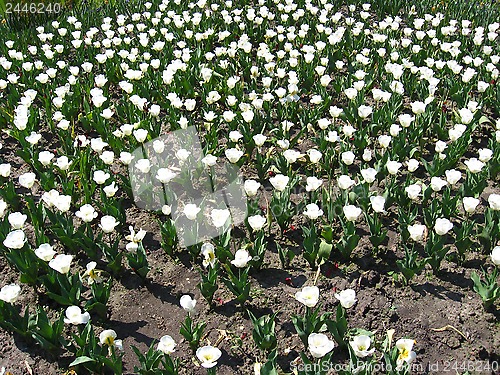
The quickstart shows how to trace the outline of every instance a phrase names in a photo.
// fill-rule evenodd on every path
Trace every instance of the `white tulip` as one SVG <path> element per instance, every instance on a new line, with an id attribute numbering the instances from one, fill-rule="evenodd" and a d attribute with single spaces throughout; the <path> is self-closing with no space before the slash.
<path id="1" fill-rule="evenodd" d="M 419 166 L 419 162 L 415 159 L 410 159 L 407 161 L 407 165 L 408 171 L 412 173 L 413 172 L 417 170 Z"/>
<path id="2" fill-rule="evenodd" d="M 319 333 L 313 333 L 308 336 L 308 348 L 311 354 L 315 358 L 322 358 L 333 349 L 335 345 L 333 341 L 329 339 L 325 334 Z"/>
<path id="3" fill-rule="evenodd" d="M 22 230 L 15 230 L 11 232 L 10 232 L 4 240 L 3 243 L 4 246 L 10 249 L 22 249 L 25 244 L 27 240 L 25 234 Z"/>
<path id="4" fill-rule="evenodd" d="M 164 184 L 168 183 L 177 176 L 177 173 L 173 172 L 171 169 L 167 168 L 159 168 L 155 177 L 159 181 Z"/>
<path id="5" fill-rule="evenodd" d="M 213 155 L 209 154 L 202 158 L 202 162 L 206 168 L 212 167 L 216 165 L 217 161 L 217 157 Z"/>
<path id="6" fill-rule="evenodd" d="M 48 262 L 53 259 L 53 258 L 56 253 L 51 245 L 47 243 L 43 244 L 41 244 L 35 251 L 36 256 L 41 259 L 47 262 Z"/>
<path id="7" fill-rule="evenodd" d="M 396 175 L 402 165 L 402 163 L 396 161 L 392 161 L 390 160 L 386 163 L 386 167 L 388 171 L 391 175 Z"/>
<path id="8" fill-rule="evenodd" d="M 207 242 L 202 245 L 201 250 L 201 254 L 204 258 L 202 263 L 205 268 L 206 268 L 210 265 L 212 268 L 215 264 L 216 259 L 215 252 L 215 246 L 210 243 Z"/>
<path id="9" fill-rule="evenodd" d="M 107 329 L 109 330 L 104 330 L 99 336 L 100 343 L 101 345 L 105 345 L 109 347 L 114 347 L 120 350 L 123 350 L 123 345 L 122 340 L 118 340 L 116 339 L 117 335 L 115 331 L 111 329 Z"/>
<path id="10" fill-rule="evenodd" d="M 309 160 L 314 164 L 318 163 L 322 156 L 322 153 L 319 151 L 315 149 L 311 149 L 307 151 L 308 157 L 309 155 Z"/>
<path id="11" fill-rule="evenodd" d="M 306 205 L 306 209 L 303 214 L 311 220 L 313 220 L 317 219 L 323 215 L 323 211 L 314 203 L 313 203 Z"/>
<path id="12" fill-rule="evenodd" d="M 371 344 L 371 340 L 369 336 L 365 335 L 360 335 L 353 337 L 353 338 L 349 343 L 349 344 L 353 350 L 356 356 L 360 358 L 364 358 L 373 354 L 375 350 L 375 348 L 370 349 Z"/>
<path id="13" fill-rule="evenodd" d="M 165 354 L 169 355 L 176 351 L 175 350 L 175 349 L 177 345 L 172 337 L 168 335 L 165 335 L 160 338 L 157 348 L 158 351 L 160 351 Z"/>
<path id="14" fill-rule="evenodd" d="M 373 108 L 369 106 L 361 105 L 358 109 L 358 114 L 360 118 L 365 119 L 370 116 L 373 112 Z"/>
<path id="15" fill-rule="evenodd" d="M 425 225 L 417 224 L 413 224 L 415 225 L 411 225 L 407 228 L 410 235 L 410 238 L 414 241 L 420 241 L 423 239 L 427 229 Z"/>
<path id="16" fill-rule="evenodd" d="M 0 300 L 1 300 L 7 303 L 12 304 L 16 302 L 19 296 L 21 291 L 21 287 L 19 285 L 13 284 L 8 284 L 10 285 L 5 285 L 0 291 Z"/>
<path id="17" fill-rule="evenodd" d="M 315 191 L 323 184 L 323 179 L 319 179 L 313 176 L 314 177 L 307 177 L 306 182 L 306 192 Z"/>
<path id="18" fill-rule="evenodd" d="M 201 362 L 202 367 L 207 368 L 211 368 L 217 365 L 217 362 L 223 353 L 217 348 L 209 345 L 197 349 L 196 354 L 197 357 Z"/>
<path id="19" fill-rule="evenodd" d="M 353 222 L 357 220 L 357 218 L 361 215 L 362 211 L 361 209 L 353 205 L 348 205 L 343 207 L 343 212 L 347 220 Z"/>
<path id="20" fill-rule="evenodd" d="M 412 349 L 414 344 L 414 340 L 406 339 L 399 339 L 396 343 L 396 347 L 398 348 L 399 354 L 397 360 L 397 369 L 402 367 L 404 363 L 408 364 L 412 362 L 412 361 L 416 359 L 416 353 Z"/>
<path id="21" fill-rule="evenodd" d="M 195 220 L 198 214 L 201 210 L 196 204 L 191 204 L 191 203 L 185 205 L 183 211 L 184 215 L 190 220 Z"/>
<path id="22" fill-rule="evenodd" d="M 36 178 L 36 176 L 34 173 L 30 172 L 22 174 L 21 174 L 18 179 L 19 183 L 21 186 L 26 188 L 29 189 L 33 186 Z"/>
<path id="23" fill-rule="evenodd" d="M 488 198 L 488 202 L 491 209 L 495 211 L 500 211 L 500 195 L 498 194 L 490 194 Z"/>
<path id="24" fill-rule="evenodd" d="M 10 213 L 8 216 L 8 220 L 10 225 L 13 230 L 22 229 L 27 219 L 27 215 L 23 214 L 19 212 L 13 212 L 15 213 Z"/>
<path id="25" fill-rule="evenodd" d="M 500 246 L 495 246 L 497 247 L 493 248 L 491 255 L 491 259 L 494 264 L 498 266 L 500 266 Z"/>
<path id="26" fill-rule="evenodd" d="M 230 263 L 239 268 L 245 268 L 247 264 L 252 258 L 246 250 L 242 249 L 236 251 L 234 258 Z"/>
<path id="27" fill-rule="evenodd" d="M 491 149 L 483 148 L 478 150 L 479 156 L 479 160 L 484 163 L 486 163 L 491 160 L 491 159 L 493 156 L 493 152 Z"/>
<path id="28" fill-rule="evenodd" d="M 235 148 L 233 148 L 225 150 L 225 154 L 228 160 L 232 163 L 237 163 L 240 159 L 243 156 L 244 152 Z"/>
<path id="29" fill-rule="evenodd" d="M 434 229 L 437 234 L 442 236 L 443 235 L 447 234 L 453 227 L 453 225 L 448 219 L 444 218 L 437 218 L 434 227 Z"/>
<path id="30" fill-rule="evenodd" d="M 261 147 L 265 142 L 267 139 L 267 137 L 261 134 L 257 134 L 252 137 L 257 147 Z"/>
<path id="31" fill-rule="evenodd" d="M 217 228 L 223 227 L 230 218 L 230 211 L 227 209 L 213 209 L 211 212 L 211 218 L 214 226 Z"/>
<path id="32" fill-rule="evenodd" d="M 485 164 L 476 158 L 471 158 L 471 159 L 464 161 L 464 164 L 467 166 L 468 170 L 472 173 L 478 173 L 481 171 Z"/>
<path id="33" fill-rule="evenodd" d="M 319 288 L 315 286 L 310 286 L 312 287 L 305 287 L 300 291 L 296 292 L 295 297 L 295 299 L 310 308 L 315 307 L 318 302 L 319 298 Z"/>
<path id="34" fill-rule="evenodd" d="M 103 184 L 111 177 L 110 174 L 101 170 L 96 170 L 98 171 L 94 171 L 93 175 L 93 179 L 97 184 L 101 185 Z"/>
<path id="35" fill-rule="evenodd" d="M 193 313 L 195 310 L 196 303 L 197 301 L 190 296 L 188 295 L 183 295 L 180 299 L 180 304 L 183 309 L 190 313 Z"/>
<path id="36" fill-rule="evenodd" d="M 254 180 L 246 180 L 244 183 L 244 189 L 246 193 L 249 197 L 254 197 L 257 193 L 257 192 L 261 185 L 260 183 Z"/>
<path id="37" fill-rule="evenodd" d="M 75 325 L 86 324 L 89 322 L 90 318 L 90 314 L 87 312 L 82 313 L 82 311 L 80 307 L 76 306 L 69 306 L 66 310 L 65 314 L 64 323 L 69 324 Z"/>
<path id="38" fill-rule="evenodd" d="M 363 169 L 360 171 L 363 178 L 366 183 L 370 184 L 374 182 L 376 178 L 376 176 L 378 172 L 373 168 L 365 168 L 367 169 Z"/>
<path id="39" fill-rule="evenodd" d="M 461 172 L 458 171 L 454 169 L 453 169 L 445 171 L 445 173 L 446 179 L 449 184 L 453 186 L 454 185 L 461 179 Z"/>
<path id="40" fill-rule="evenodd" d="M 72 255 L 58 254 L 54 259 L 50 260 L 49 265 L 49 267 L 53 269 L 62 274 L 66 274 L 69 272 L 71 264 L 73 257 Z"/>
<path id="41" fill-rule="evenodd" d="M 468 213 L 470 214 L 474 213 L 476 209 L 480 202 L 480 200 L 473 197 L 464 197 L 462 201 L 463 201 L 464 210 Z"/>
<path id="42" fill-rule="evenodd" d="M 356 292 L 352 289 L 345 289 L 345 290 L 338 292 L 340 293 L 335 293 L 334 296 L 337 300 L 339 300 L 341 305 L 345 308 L 347 309 L 353 306 L 357 301 L 356 296 Z"/>
<path id="43" fill-rule="evenodd" d="M 115 229 L 116 226 L 119 225 L 119 221 L 118 221 L 113 217 L 109 215 L 104 215 L 101 219 L 99 226 L 105 234 L 106 233 L 112 233 Z"/>
<path id="44" fill-rule="evenodd" d="M 270 178 L 269 181 L 277 191 L 284 191 L 290 179 L 288 176 L 285 176 L 281 174 L 277 174 L 276 176 Z"/>
<path id="45" fill-rule="evenodd" d="M 84 204 L 86 205 L 81 206 L 79 210 L 74 214 L 83 221 L 87 223 L 91 222 L 94 219 L 98 216 L 98 214 L 93 207 L 89 204 Z"/>
<path id="46" fill-rule="evenodd" d="M 355 185 L 355 181 L 350 178 L 350 176 L 344 175 L 340 175 L 337 181 L 339 188 L 343 190 L 344 190 L 348 189 L 354 185 Z"/>
<path id="47" fill-rule="evenodd" d="M 51 161 L 54 157 L 54 154 L 48 151 L 43 151 L 39 153 L 38 157 L 38 161 L 44 166 L 48 166 L 51 162 Z"/>
<path id="48" fill-rule="evenodd" d="M 259 230 L 263 228 L 267 222 L 266 218 L 264 216 L 258 215 L 254 215 L 247 218 L 249 224 L 253 231 L 255 231 Z"/>
<path id="49" fill-rule="evenodd" d="M 385 211 L 386 210 L 384 208 L 386 199 L 382 196 L 371 196 L 370 198 L 370 202 L 372 207 L 375 212 L 380 213 L 384 213 Z"/>
<path id="50" fill-rule="evenodd" d="M 436 177 L 433 177 L 432 176 L 430 185 L 432 190 L 436 192 L 440 191 L 443 187 L 447 185 L 447 182 L 444 180 L 440 178 Z"/>

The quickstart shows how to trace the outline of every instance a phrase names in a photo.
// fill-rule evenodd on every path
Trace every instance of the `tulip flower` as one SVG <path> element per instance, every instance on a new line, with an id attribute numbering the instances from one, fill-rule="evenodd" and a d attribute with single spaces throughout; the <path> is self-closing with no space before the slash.
<path id="1" fill-rule="evenodd" d="M 8 284 L 10 285 L 5 285 L 0 291 L 0 300 L 1 300 L 10 304 L 12 304 L 16 302 L 20 294 L 21 290 L 20 286 L 15 284 Z"/>
<path id="2" fill-rule="evenodd" d="M 227 209 L 213 209 L 211 212 L 211 217 L 213 224 L 216 228 L 220 228 L 223 227 L 231 216 L 230 211 Z"/>
<path id="3" fill-rule="evenodd" d="M 107 215 L 102 217 L 99 226 L 105 234 L 106 233 L 112 233 L 115 229 L 116 226 L 120 224 L 114 217 Z"/>
<path id="4" fill-rule="evenodd" d="M 331 351 L 332 351 L 336 344 L 331 340 L 324 334 L 320 333 L 311 333 L 308 338 L 308 348 L 314 358 L 321 358 Z"/>
<path id="5" fill-rule="evenodd" d="M 414 241 L 420 241 L 423 239 L 427 229 L 425 225 L 417 224 L 413 224 L 415 225 L 411 225 L 407 228 L 410 235 L 410 238 Z"/>
<path id="6" fill-rule="evenodd" d="M 175 349 L 177 345 L 172 337 L 168 335 L 166 335 L 161 337 L 157 346 L 157 350 L 160 351 L 165 354 L 169 355 L 176 351 L 175 350 Z"/>
<path id="7" fill-rule="evenodd" d="M 215 252 L 215 248 L 212 244 L 208 243 L 204 243 L 201 248 L 201 253 L 204 258 L 202 263 L 205 268 L 209 266 L 214 267 L 216 259 Z"/>
<path id="8" fill-rule="evenodd" d="M 27 240 L 25 234 L 22 230 L 15 230 L 13 231 L 8 233 L 6 238 L 4 239 L 3 244 L 6 247 L 10 249 L 19 249 L 23 248 Z"/>
<path id="9" fill-rule="evenodd" d="M 404 364 L 409 364 L 416 359 L 416 353 L 412 349 L 415 342 L 414 340 L 406 339 L 400 339 L 396 342 L 396 346 L 399 352 L 398 358 L 397 359 L 397 363 L 398 369 L 402 368 Z"/>
<path id="10" fill-rule="evenodd" d="M 250 226 L 254 232 L 259 230 L 263 228 L 266 224 L 267 223 L 267 219 L 264 216 L 260 215 L 254 215 L 247 218 L 247 219 Z"/>
<path id="11" fill-rule="evenodd" d="M 497 246 L 493 248 L 491 255 L 491 259 L 493 263 L 497 266 L 500 266 L 500 246 Z"/>
<path id="12" fill-rule="evenodd" d="M 359 208 L 353 205 L 348 205 L 343 207 L 343 212 L 345 216 L 348 221 L 352 222 L 356 221 L 358 217 L 362 214 L 362 210 Z"/>
<path id="13" fill-rule="evenodd" d="M 72 255 L 59 254 L 49 262 L 49 267 L 53 269 L 62 274 L 66 274 L 69 272 L 71 264 L 73 257 Z"/>
<path id="14" fill-rule="evenodd" d="M 464 208 L 465 211 L 470 214 L 473 214 L 475 211 L 480 202 L 480 200 L 473 197 L 464 197 L 462 200 Z"/>
<path id="15" fill-rule="evenodd" d="M 491 209 L 495 211 L 500 211 L 500 194 L 490 194 L 488 198 L 488 202 Z"/>
<path id="16" fill-rule="evenodd" d="M 42 260 L 46 262 L 47 262 L 51 261 L 56 253 L 57 252 L 53 250 L 53 248 L 50 244 L 46 243 L 47 244 L 41 244 L 35 251 L 35 255 Z"/>
<path id="17" fill-rule="evenodd" d="M 231 262 L 235 267 L 240 268 L 244 268 L 252 258 L 246 250 L 242 249 L 236 251 L 234 258 Z"/>
<path id="18" fill-rule="evenodd" d="M 217 365 L 217 362 L 223 353 L 217 348 L 209 345 L 197 349 L 196 353 L 196 357 L 200 360 L 203 367 L 208 369 L 212 368 Z"/>
<path id="19" fill-rule="evenodd" d="M 190 220 L 195 220 L 198 214 L 201 210 L 196 204 L 185 204 L 183 212 L 186 217 Z"/>
<path id="20" fill-rule="evenodd" d="M 279 174 L 269 179 L 270 182 L 277 191 L 284 191 L 290 179 L 288 176 L 285 176 L 281 174 Z"/>
<path id="21" fill-rule="evenodd" d="M 8 215 L 8 220 L 10 225 L 12 229 L 16 230 L 18 229 L 22 229 L 27 219 L 27 215 L 25 215 L 19 212 L 15 212 Z"/>
<path id="22" fill-rule="evenodd" d="M 444 235 L 448 233 L 453 227 L 453 225 L 448 219 L 444 218 L 437 218 L 436 221 L 434 228 L 435 232 L 439 235 Z"/>
<path id="23" fill-rule="evenodd" d="M 356 292 L 352 289 L 345 289 L 345 290 L 338 292 L 340 293 L 335 293 L 334 296 L 337 300 L 339 300 L 341 305 L 345 308 L 347 309 L 353 306 L 356 302 L 357 301 L 356 296 Z"/>
<path id="24" fill-rule="evenodd" d="M 77 306 L 69 306 L 66 310 L 65 314 L 64 323 L 69 324 L 75 325 L 86 324 L 89 322 L 90 318 L 90 314 L 87 312 L 82 313 L 82 310 Z"/>
<path id="25" fill-rule="evenodd" d="M 311 220 L 313 220 L 317 219 L 323 215 L 323 210 L 320 209 L 315 203 L 311 203 L 306 206 L 306 210 L 302 213 Z"/>
<path id="26" fill-rule="evenodd" d="M 244 189 L 246 193 L 249 197 L 254 197 L 257 193 L 257 192 L 261 185 L 260 183 L 254 180 L 246 180 L 244 183 Z"/>
<path id="27" fill-rule="evenodd" d="M 305 287 L 300 291 L 296 292 L 295 297 L 295 299 L 310 308 L 315 307 L 318 302 L 319 298 L 319 288 L 315 286 L 310 286 L 312 287 Z"/>
<path id="28" fill-rule="evenodd" d="M 116 339 L 117 335 L 115 331 L 111 329 L 107 329 L 109 330 L 104 330 L 99 336 L 99 340 L 101 345 L 105 345 L 109 347 L 109 348 L 114 347 L 120 350 L 123 350 L 123 345 L 122 340 L 118 340 Z"/>
<path id="29" fill-rule="evenodd" d="M 75 212 L 75 216 L 76 216 L 86 223 L 90 222 L 98 216 L 98 214 L 93 207 L 89 204 L 84 204 L 86 205 L 81 206 L 79 210 Z"/>
<path id="30" fill-rule="evenodd" d="M 371 340 L 369 336 L 365 335 L 356 335 L 350 342 L 349 340 L 349 344 L 353 350 L 356 356 L 360 358 L 364 358 L 373 354 L 375 350 L 375 348 L 370 348 L 371 344 Z"/>
<path id="31" fill-rule="evenodd" d="M 180 299 L 180 303 L 181 307 L 189 313 L 194 313 L 196 304 L 197 301 L 190 296 L 188 295 L 183 295 Z"/>

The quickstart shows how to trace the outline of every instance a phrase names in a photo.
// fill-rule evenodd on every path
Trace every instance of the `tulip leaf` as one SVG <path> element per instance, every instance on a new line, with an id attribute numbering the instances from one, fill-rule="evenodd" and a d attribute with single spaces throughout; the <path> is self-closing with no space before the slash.
<path id="1" fill-rule="evenodd" d="M 72 367 L 87 363 L 95 362 L 95 360 L 89 357 L 85 356 L 82 356 L 77 358 L 68 366 L 71 367 Z"/>

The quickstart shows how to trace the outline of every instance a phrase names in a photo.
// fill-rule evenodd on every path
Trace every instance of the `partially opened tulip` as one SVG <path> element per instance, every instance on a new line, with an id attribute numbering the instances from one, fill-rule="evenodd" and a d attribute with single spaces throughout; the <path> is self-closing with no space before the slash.
<path id="1" fill-rule="evenodd" d="M 371 344 L 371 340 L 369 336 L 365 335 L 356 335 L 350 342 L 349 340 L 349 344 L 353 350 L 356 356 L 360 358 L 364 358 L 373 354 L 375 350 L 375 348 L 370 348 Z"/>

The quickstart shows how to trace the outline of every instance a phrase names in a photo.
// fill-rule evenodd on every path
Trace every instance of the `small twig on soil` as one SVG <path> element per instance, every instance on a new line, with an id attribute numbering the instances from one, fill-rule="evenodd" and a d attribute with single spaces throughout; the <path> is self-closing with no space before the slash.
<path id="1" fill-rule="evenodd" d="M 227 339 L 227 332 L 228 331 L 224 330 L 217 329 L 217 332 L 218 330 L 220 335 L 214 345 L 214 347 L 217 347 L 226 337 Z"/>
<path id="2" fill-rule="evenodd" d="M 33 375 L 33 372 L 30 366 L 26 360 L 24 362 L 28 372 L 31 375 Z"/>
<path id="3" fill-rule="evenodd" d="M 446 325 L 446 326 L 439 328 L 431 328 L 431 330 L 438 332 L 442 332 L 446 330 L 451 329 L 458 333 L 459 334 L 467 341 L 469 341 L 467 337 L 460 331 L 453 326 L 451 325 Z"/>

